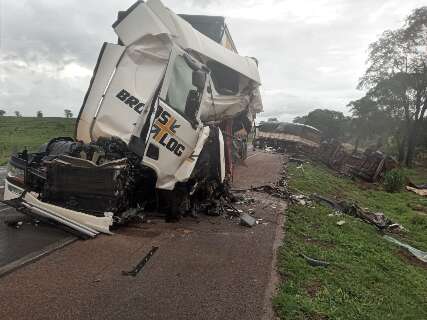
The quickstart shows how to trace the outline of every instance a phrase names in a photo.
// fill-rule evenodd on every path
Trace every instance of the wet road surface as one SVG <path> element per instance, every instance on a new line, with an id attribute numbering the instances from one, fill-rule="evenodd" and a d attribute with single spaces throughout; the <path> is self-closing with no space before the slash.
<path id="1" fill-rule="evenodd" d="M 242 210 L 262 219 L 260 224 L 252 228 L 240 227 L 238 218 L 231 219 L 227 216 L 213 217 L 202 215 L 197 219 L 187 217 L 176 223 L 166 223 L 162 220 L 153 219 L 150 223 L 119 229 L 114 236 L 103 235 L 91 240 L 76 242 L 12 273 L 0 278 L 0 296 L 8 299 L 0 299 L 0 319 L 199 319 L 273 319 L 270 302 L 274 269 L 274 259 L 278 241 L 277 235 L 282 233 L 284 207 L 280 200 L 262 193 L 247 193 L 256 199 L 255 203 L 239 206 Z M 235 182 L 241 189 L 257 183 L 259 171 L 264 171 L 263 183 L 275 182 L 281 170 L 282 160 L 278 154 L 260 154 L 247 160 L 245 164 L 255 170 L 242 169 L 243 181 L 237 177 Z M 132 270 L 154 246 L 160 247 L 136 277 L 122 275 L 122 271 Z M 261 169 L 268 163 L 268 173 Z"/>
<path id="2" fill-rule="evenodd" d="M 37 224 L 33 223 L 28 217 L 0 202 L 0 277 L 3 269 L 11 263 L 23 258 L 38 255 L 50 249 L 57 243 L 65 240 L 71 238 L 70 234 L 55 227 L 41 223 Z M 6 175 L 6 167 L 0 167 L 0 186 L 4 186 L 4 179 Z M 20 222 L 19 227 L 6 225 L 7 221 Z M 0 187 L 0 201 L 3 197 L 3 187 Z M 28 262 L 28 259 L 24 259 L 21 263 Z"/>

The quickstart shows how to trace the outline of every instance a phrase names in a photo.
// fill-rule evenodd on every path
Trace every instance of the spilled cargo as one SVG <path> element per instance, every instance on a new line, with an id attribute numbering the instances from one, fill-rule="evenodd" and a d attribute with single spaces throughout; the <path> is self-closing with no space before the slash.
<path id="1" fill-rule="evenodd" d="M 335 139 L 322 139 L 322 134 L 318 129 L 304 124 L 280 122 L 274 119 L 269 119 L 269 121 L 261 123 L 255 129 L 255 133 L 253 143 L 254 147 L 266 148 L 296 156 L 302 155 L 316 161 L 320 161 L 335 170 L 344 174 L 357 177 L 370 182 L 376 182 L 384 178 L 385 173 L 398 167 L 397 161 L 390 156 L 383 153 L 375 148 L 367 148 L 364 152 L 352 153 L 346 150 L 343 144 Z"/>

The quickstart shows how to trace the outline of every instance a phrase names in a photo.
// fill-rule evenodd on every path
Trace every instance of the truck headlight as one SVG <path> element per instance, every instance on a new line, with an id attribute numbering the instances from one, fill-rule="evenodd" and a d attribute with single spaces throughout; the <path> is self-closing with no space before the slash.
<path id="1" fill-rule="evenodd" d="M 24 177 L 24 170 L 16 167 L 10 164 L 8 164 L 8 176 L 11 177 Z"/>

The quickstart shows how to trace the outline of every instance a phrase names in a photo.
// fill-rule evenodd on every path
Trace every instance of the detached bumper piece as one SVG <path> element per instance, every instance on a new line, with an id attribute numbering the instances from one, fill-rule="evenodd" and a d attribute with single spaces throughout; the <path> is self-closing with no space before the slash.
<path id="1" fill-rule="evenodd" d="M 28 210 L 30 215 L 38 217 L 56 222 L 74 230 L 83 238 L 92 238 L 99 234 L 99 233 L 112 234 L 109 229 L 113 222 L 113 218 L 112 214 L 107 214 L 103 217 L 98 217 L 80 212 L 68 209 L 40 201 L 33 193 L 25 192 L 19 199 L 12 200 L 15 202 L 15 206 L 19 206 L 21 210 Z"/>

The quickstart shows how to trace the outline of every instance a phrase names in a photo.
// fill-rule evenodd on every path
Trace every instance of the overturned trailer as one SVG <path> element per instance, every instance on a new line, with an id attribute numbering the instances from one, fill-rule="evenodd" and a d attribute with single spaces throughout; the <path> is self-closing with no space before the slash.
<path id="1" fill-rule="evenodd" d="M 345 149 L 342 143 L 335 139 L 322 140 L 317 157 L 318 159 L 333 169 L 348 175 L 358 177 L 369 182 L 376 182 L 383 179 L 386 172 L 398 167 L 397 161 L 392 157 L 383 153 L 375 148 L 368 148 L 363 152 L 351 153 Z"/>
<path id="2" fill-rule="evenodd" d="M 230 163 L 231 147 L 229 136 L 233 134 L 233 119 L 251 124 L 257 113 L 263 110 L 259 91 L 260 81 L 256 59 L 238 55 L 227 30 L 223 27 L 224 36 L 219 39 L 212 39 L 196 30 L 197 19 L 187 16 L 179 17 L 157 0 L 145 2 L 138 1 L 126 11 L 120 13 L 113 27 L 119 39 L 118 44 L 103 44 L 92 78 L 76 123 L 75 138 L 55 138 L 35 153 L 21 152 L 11 156 L 9 173 L 6 181 L 4 199 L 11 205 L 24 212 L 54 220 L 87 236 L 93 236 L 100 232 L 109 232 L 110 225 L 124 223 L 150 210 L 161 210 L 167 212 L 169 218 L 175 219 L 183 213 L 204 210 L 212 213 L 218 211 L 217 200 L 224 196 L 227 179 L 226 163 Z"/>
<path id="3" fill-rule="evenodd" d="M 319 130 L 311 126 L 295 123 L 280 122 L 274 120 L 270 120 L 262 123 L 255 128 L 255 133 L 253 141 L 253 145 L 260 148 L 271 147 L 279 151 L 290 153 L 296 153 L 315 154 L 319 146 L 321 138 L 321 134 Z"/>

